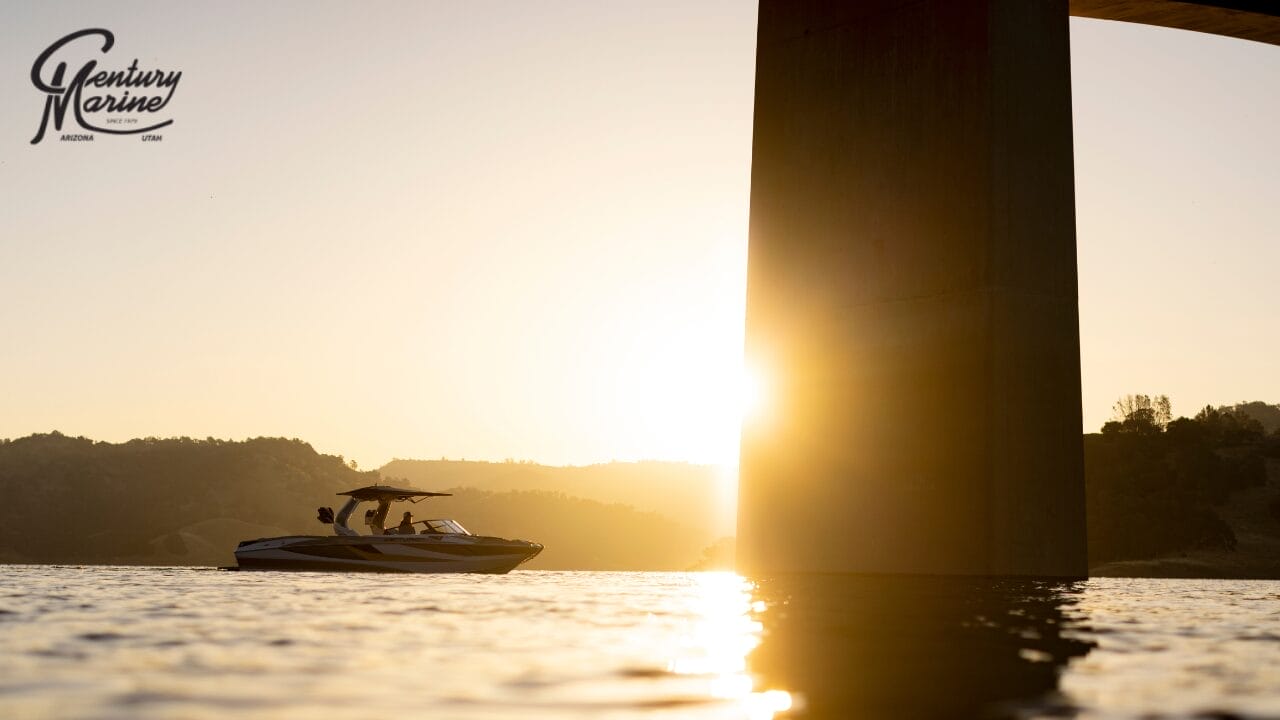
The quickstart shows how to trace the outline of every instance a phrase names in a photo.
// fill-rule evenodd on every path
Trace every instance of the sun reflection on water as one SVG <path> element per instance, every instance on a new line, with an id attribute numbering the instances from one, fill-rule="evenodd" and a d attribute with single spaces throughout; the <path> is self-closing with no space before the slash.
<path id="1" fill-rule="evenodd" d="M 692 609 L 696 618 L 680 649 L 681 654 L 668 662 L 668 670 L 675 674 L 707 678 L 707 692 L 712 697 L 730 702 L 751 720 L 768 720 L 799 705 L 789 692 L 778 689 L 759 690 L 747 666 L 747 655 L 759 645 L 762 625 L 754 616 L 766 610 L 764 603 L 752 599 L 752 584 L 738 575 L 730 572 L 701 573 L 696 578 L 696 591 Z"/>
<path id="2" fill-rule="evenodd" d="M 1093 717 L 1280 717 L 1280 656 L 1274 650 L 1276 581 L 1094 579 L 1083 584 L 1011 579 L 835 575 L 744 578 L 728 573 L 517 572 L 507 576 L 365 577 L 355 586 L 329 573 L 220 573 L 198 568 L 8 566 L 0 581 L 0 718 L 57 716 L 68 720 L 254 717 L 401 716 L 427 713 L 458 720 L 611 718 L 698 720 L 817 718 Z"/>

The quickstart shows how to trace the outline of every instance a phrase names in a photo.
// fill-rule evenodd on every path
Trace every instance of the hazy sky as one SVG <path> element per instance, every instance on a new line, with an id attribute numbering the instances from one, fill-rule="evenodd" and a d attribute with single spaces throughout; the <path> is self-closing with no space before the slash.
<path id="1" fill-rule="evenodd" d="M 397 457 L 527 458 L 556 464 L 647 458 L 724 462 L 736 457 L 751 130 L 755 16 L 754 2 L 468 2 L 2 4 L 0 15 L 0 438 L 50 430 L 116 441 L 138 436 L 295 436 L 371 467 Z M 1280 47 L 1115 23 L 1072 21 L 1085 425 L 1096 430 L 1123 392 L 1168 392 L 1177 411 L 1248 399 L 1280 400 L 1277 270 L 1280 266 Z M 182 70 L 161 143 L 101 136 L 94 143 L 31 143 L 44 103 L 28 78 L 35 56 L 67 32 L 97 25 L 114 31 L 117 40 L 103 67 Z"/>

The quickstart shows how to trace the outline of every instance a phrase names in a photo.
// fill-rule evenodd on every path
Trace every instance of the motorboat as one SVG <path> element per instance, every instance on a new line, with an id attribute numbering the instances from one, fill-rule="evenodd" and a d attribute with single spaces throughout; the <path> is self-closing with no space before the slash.
<path id="1" fill-rule="evenodd" d="M 247 540 L 240 543 L 235 552 L 238 570 L 296 570 L 437 573 L 506 573 L 539 554 L 543 548 L 542 544 L 472 534 L 456 521 L 449 519 L 411 520 L 408 512 L 398 526 L 387 528 L 385 523 L 392 504 L 408 502 L 414 504 L 428 498 L 446 496 L 451 493 L 430 492 L 380 485 L 373 485 L 337 494 L 349 498 L 336 515 L 330 507 L 318 508 L 318 521 L 332 526 L 332 536 L 288 536 Z M 363 503 L 375 504 L 364 512 L 365 534 L 352 528 L 349 522 Z"/>

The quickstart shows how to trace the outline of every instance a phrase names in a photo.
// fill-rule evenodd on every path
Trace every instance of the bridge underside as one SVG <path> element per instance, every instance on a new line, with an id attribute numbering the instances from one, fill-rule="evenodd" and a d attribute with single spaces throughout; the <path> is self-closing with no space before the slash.
<path id="1" fill-rule="evenodd" d="M 1070 13 L 1076 16 L 1129 22 L 1202 32 L 1280 45 L 1280 3 L 1273 0 L 1217 0 L 1180 2 L 1175 0 L 1070 0 Z"/>
<path id="2" fill-rule="evenodd" d="M 1086 568 L 1068 21 L 1069 13 L 1213 31 L 1274 43 L 1277 19 L 1247 11 L 1246 1 L 1204 3 L 1102 0 L 761 0 L 759 16 L 747 306 L 747 355 L 773 379 L 773 412 L 744 428 L 739 509 L 739 566 L 747 572 L 809 571 L 1084 576 Z"/>

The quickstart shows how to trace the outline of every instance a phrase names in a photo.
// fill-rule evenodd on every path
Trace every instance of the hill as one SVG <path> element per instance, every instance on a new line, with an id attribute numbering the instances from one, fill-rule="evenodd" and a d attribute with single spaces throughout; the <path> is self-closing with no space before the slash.
<path id="1" fill-rule="evenodd" d="M 694 530 L 657 513 L 643 512 L 624 504 L 612 504 L 541 490 L 494 492 L 469 488 L 451 488 L 452 497 L 434 498 L 416 507 L 414 516 L 424 518 L 455 517 L 472 533 L 533 540 L 544 545 L 546 550 L 524 567 L 532 569 L 617 570 L 685 570 L 698 561 L 703 550 L 713 539 L 705 529 Z"/>
<path id="2" fill-rule="evenodd" d="M 455 517 L 474 532 L 539 541 L 548 548 L 527 567 L 553 569 L 663 570 L 726 566 L 731 560 L 732 495 L 714 468 L 677 463 L 641 462 L 558 468 L 526 463 L 396 460 L 379 471 L 359 472 L 341 457 L 321 454 L 299 439 L 262 438 L 240 441 L 147 438 L 114 444 L 52 433 L 0 441 L 0 489 L 7 501 L 0 509 L 0 562 L 228 565 L 239 540 L 288 534 L 329 534 L 313 515 L 317 505 L 338 505 L 336 493 L 382 480 L 455 493 L 412 508 L 417 517 Z M 1280 433 L 1262 425 L 1269 405 L 1251 402 L 1228 408 L 1207 407 L 1193 418 L 1170 419 L 1167 398 L 1129 397 L 1121 417 L 1084 439 L 1090 563 L 1094 575 L 1280 577 Z"/>
<path id="3" fill-rule="evenodd" d="M 1258 422 L 1265 433 L 1275 433 L 1280 430 L 1280 404 L 1270 404 L 1259 401 L 1251 401 L 1228 406 L 1222 406 L 1217 409 L 1221 412 L 1226 412 L 1249 418 Z"/>
<path id="4" fill-rule="evenodd" d="M 377 480 L 377 473 L 354 471 L 337 456 L 320 455 L 302 441 L 266 438 L 237 442 L 183 438 L 161 440 L 152 438 L 114 444 L 64 436 L 56 432 L 0 442 L 0 490 L 9 501 L 0 511 L 0 554 L 7 558 L 38 562 L 79 563 L 159 561 L 153 540 L 219 517 L 296 533 L 311 528 L 309 511 L 320 498 Z M 176 541 L 168 541 L 170 550 L 178 547 Z"/>
<path id="5" fill-rule="evenodd" d="M 1280 578 L 1280 432 L 1269 431 L 1258 417 L 1271 405 L 1249 402 L 1230 407 L 1206 407 L 1193 417 L 1172 419 L 1166 397 L 1129 396 L 1117 403 L 1118 419 L 1105 424 L 1101 434 L 1085 435 L 1084 446 L 1090 574 L 1102 576 L 1237 577 Z"/>
<path id="6" fill-rule="evenodd" d="M 0 562 L 231 565 L 238 540 L 286 534 L 329 534 L 329 529 L 315 522 L 315 507 L 336 504 L 335 493 L 379 481 L 378 471 L 358 472 L 340 457 L 320 454 L 303 441 L 264 437 L 243 441 L 147 438 L 118 444 L 68 437 L 55 432 L 0 442 L 0 490 L 9 501 L 0 508 Z M 455 497 L 431 500 L 432 505 L 414 507 L 419 516 L 455 517 L 474 532 L 536 540 L 548 547 L 528 568 L 637 570 L 684 569 L 696 562 L 713 537 L 708 528 L 691 529 L 659 514 L 543 490 L 502 491 L 454 487 Z"/>
<path id="7" fill-rule="evenodd" d="M 617 462 L 584 466 L 554 467 L 527 462 L 505 462 L 501 463 L 443 460 L 413 460 L 395 459 L 378 470 L 387 478 L 402 478 L 424 489 L 465 487 L 491 491 L 543 490 L 610 504 L 619 503 L 665 516 L 699 532 L 705 544 L 721 536 L 733 535 L 736 527 L 736 479 L 723 477 L 723 470 L 714 466 L 659 461 Z"/>
<path id="8" fill-rule="evenodd" d="M 1222 548 L 1200 548 L 1165 554 L 1152 558 L 1106 562 L 1090 568 L 1091 576 L 1111 577 L 1236 578 L 1280 579 L 1280 461 L 1269 459 L 1267 480 L 1264 484 L 1236 492 L 1218 510 L 1218 514 L 1237 539 L 1233 551 Z"/>

